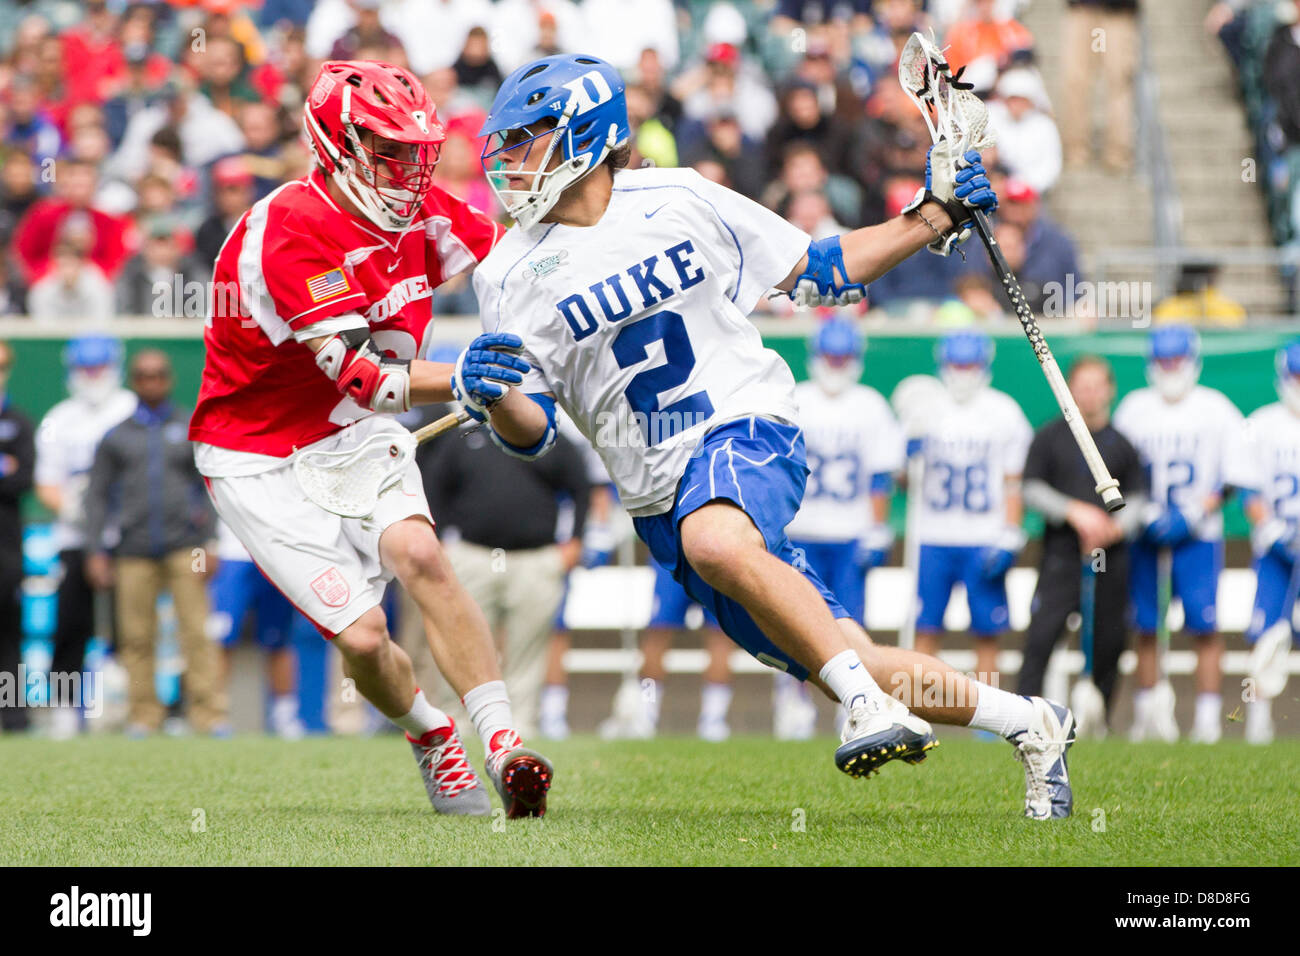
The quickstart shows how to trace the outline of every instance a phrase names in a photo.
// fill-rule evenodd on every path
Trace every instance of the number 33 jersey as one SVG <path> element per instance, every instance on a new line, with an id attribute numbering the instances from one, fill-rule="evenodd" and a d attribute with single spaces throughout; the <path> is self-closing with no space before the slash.
<path id="1" fill-rule="evenodd" d="M 618 172 L 608 207 L 596 226 L 579 227 L 542 223 L 529 230 L 512 229 L 474 273 L 484 331 L 514 332 L 524 340 L 526 360 L 534 367 L 521 387 L 527 393 L 550 392 L 600 454 L 628 512 L 634 516 L 663 513 L 670 508 L 678 481 L 700 437 L 712 427 L 740 416 L 759 415 L 797 423 L 793 376 L 780 356 L 766 348 L 748 316 L 762 295 L 790 274 L 807 250 L 810 237 L 764 207 L 687 169 L 643 169 Z"/>
<path id="2" fill-rule="evenodd" d="M 1178 402 L 1168 402 L 1150 387 L 1140 388 L 1125 396 L 1115 411 L 1113 425 L 1136 446 L 1149 473 L 1151 501 L 1163 506 L 1171 504 L 1198 514 L 1206 498 L 1222 492 L 1228 461 L 1239 456 L 1244 417 L 1224 394 L 1208 387 L 1197 385 Z M 1220 540 L 1223 535 L 1222 510 L 1214 510 L 1192 529 L 1201 540 Z"/>
<path id="3" fill-rule="evenodd" d="M 993 546 L 1006 526 L 1005 478 L 1021 474 L 1032 437 L 1031 427 L 1016 402 L 1005 393 L 985 387 L 965 403 L 956 403 L 946 391 L 936 393 L 935 403 L 925 418 L 929 426 L 923 435 L 924 476 L 920 493 L 918 536 L 923 544 L 950 546 Z"/>

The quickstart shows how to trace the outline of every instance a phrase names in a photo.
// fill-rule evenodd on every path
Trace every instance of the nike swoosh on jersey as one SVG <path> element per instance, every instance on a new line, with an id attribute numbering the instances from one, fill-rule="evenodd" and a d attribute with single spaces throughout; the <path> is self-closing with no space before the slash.
<path id="1" fill-rule="evenodd" d="M 646 220 L 651 218 L 664 208 L 664 207 L 670 203 L 665 203 L 658 207 L 652 211 L 644 214 Z"/>
<path id="2" fill-rule="evenodd" d="M 392 263 L 386 270 L 387 273 L 391 273 L 395 269 L 401 264 L 401 260 L 399 260 Z"/>

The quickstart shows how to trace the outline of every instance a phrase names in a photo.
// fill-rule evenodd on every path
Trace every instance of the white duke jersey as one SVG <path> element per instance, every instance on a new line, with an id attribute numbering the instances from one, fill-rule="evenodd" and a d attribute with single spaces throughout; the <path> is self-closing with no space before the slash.
<path id="1" fill-rule="evenodd" d="M 857 384 L 832 397 L 813 380 L 796 385 L 795 394 L 805 439 L 807 463 L 810 473 L 800 509 L 786 530 L 790 538 L 811 541 L 845 541 L 861 539 L 875 524 L 871 503 L 871 480 L 874 475 L 885 473 L 892 475 L 902 468 L 905 450 L 904 435 L 885 398 L 873 388 Z"/>
<path id="2" fill-rule="evenodd" d="M 957 403 L 946 390 L 936 393 L 922 430 L 924 473 L 919 503 L 918 538 L 922 544 L 948 546 L 993 546 L 1006 527 L 1005 479 L 1022 473 L 1033 431 L 1017 403 L 1005 393 L 985 386 L 966 403 Z"/>
<path id="3" fill-rule="evenodd" d="M 1198 513 L 1204 500 L 1223 491 L 1226 463 L 1236 455 L 1244 428 L 1244 417 L 1224 394 L 1198 384 L 1181 400 L 1170 403 L 1151 387 L 1141 388 L 1126 395 L 1115 411 L 1113 425 L 1134 444 L 1148 470 L 1150 501 Z M 1195 524 L 1192 532 L 1202 540 L 1220 540 L 1223 534 L 1222 510 L 1216 510 Z"/>
<path id="4" fill-rule="evenodd" d="M 1232 454 L 1224 478 L 1228 484 L 1258 492 L 1266 501 L 1270 514 L 1294 525 L 1300 522 L 1300 418 L 1280 402 L 1261 407 L 1246 419 L 1242 454 Z"/>
<path id="5" fill-rule="evenodd" d="M 96 449 L 105 434 L 134 413 L 139 401 L 134 393 L 125 389 L 117 389 L 102 401 L 93 405 L 73 396 L 58 403 L 44 416 L 36 432 L 34 478 L 35 484 L 55 486 L 62 490 L 63 505 L 55 523 L 53 536 L 59 550 L 85 547 L 84 498 Z"/>
<path id="6" fill-rule="evenodd" d="M 585 228 L 543 223 L 527 231 L 514 227 L 478 267 L 473 278 L 485 330 L 518 333 L 532 369 L 521 386 L 526 393 L 550 392 L 600 454 L 631 515 L 660 514 L 670 509 L 677 484 L 699 438 L 709 429 L 728 420 L 754 414 L 797 423 L 793 376 L 781 358 L 767 347 L 747 317 L 763 294 L 789 275 L 807 250 L 810 237 L 766 208 L 687 169 L 639 169 L 618 172 L 607 209 L 597 225 Z"/>

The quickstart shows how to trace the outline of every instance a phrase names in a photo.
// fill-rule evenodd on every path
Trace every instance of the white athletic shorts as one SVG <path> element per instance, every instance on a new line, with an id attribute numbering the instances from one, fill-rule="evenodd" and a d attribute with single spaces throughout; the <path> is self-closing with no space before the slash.
<path id="1" fill-rule="evenodd" d="M 287 460 L 284 466 L 251 475 L 205 478 L 218 515 L 229 525 L 266 577 L 330 639 L 381 601 L 386 585 L 394 575 L 380 563 L 379 539 L 385 529 L 406 517 L 419 516 L 433 524 L 417 465 L 410 461 L 400 483 L 392 486 L 381 497 L 373 514 L 367 519 L 344 518 L 327 511 L 307 499 L 299 487 Z M 374 431 L 403 427 L 377 415 L 352 425 L 347 441 L 358 441 Z M 330 450 L 342 442 L 343 431 L 313 444 L 314 449 Z"/>

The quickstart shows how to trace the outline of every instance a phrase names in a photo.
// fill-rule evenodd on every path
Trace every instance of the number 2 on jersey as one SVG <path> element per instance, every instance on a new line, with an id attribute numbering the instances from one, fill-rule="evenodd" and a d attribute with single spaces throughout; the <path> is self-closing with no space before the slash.
<path id="1" fill-rule="evenodd" d="M 647 447 L 655 445 L 711 416 L 715 410 L 705 390 L 700 390 L 689 394 L 662 409 L 658 403 L 661 394 L 686 382 L 695 366 L 696 360 L 682 316 L 676 312 L 665 310 L 645 317 L 621 329 L 612 343 L 613 354 L 620 368 L 626 370 L 649 359 L 647 345 L 662 340 L 665 363 L 640 371 L 633 378 L 623 393 L 637 418 Z"/>

